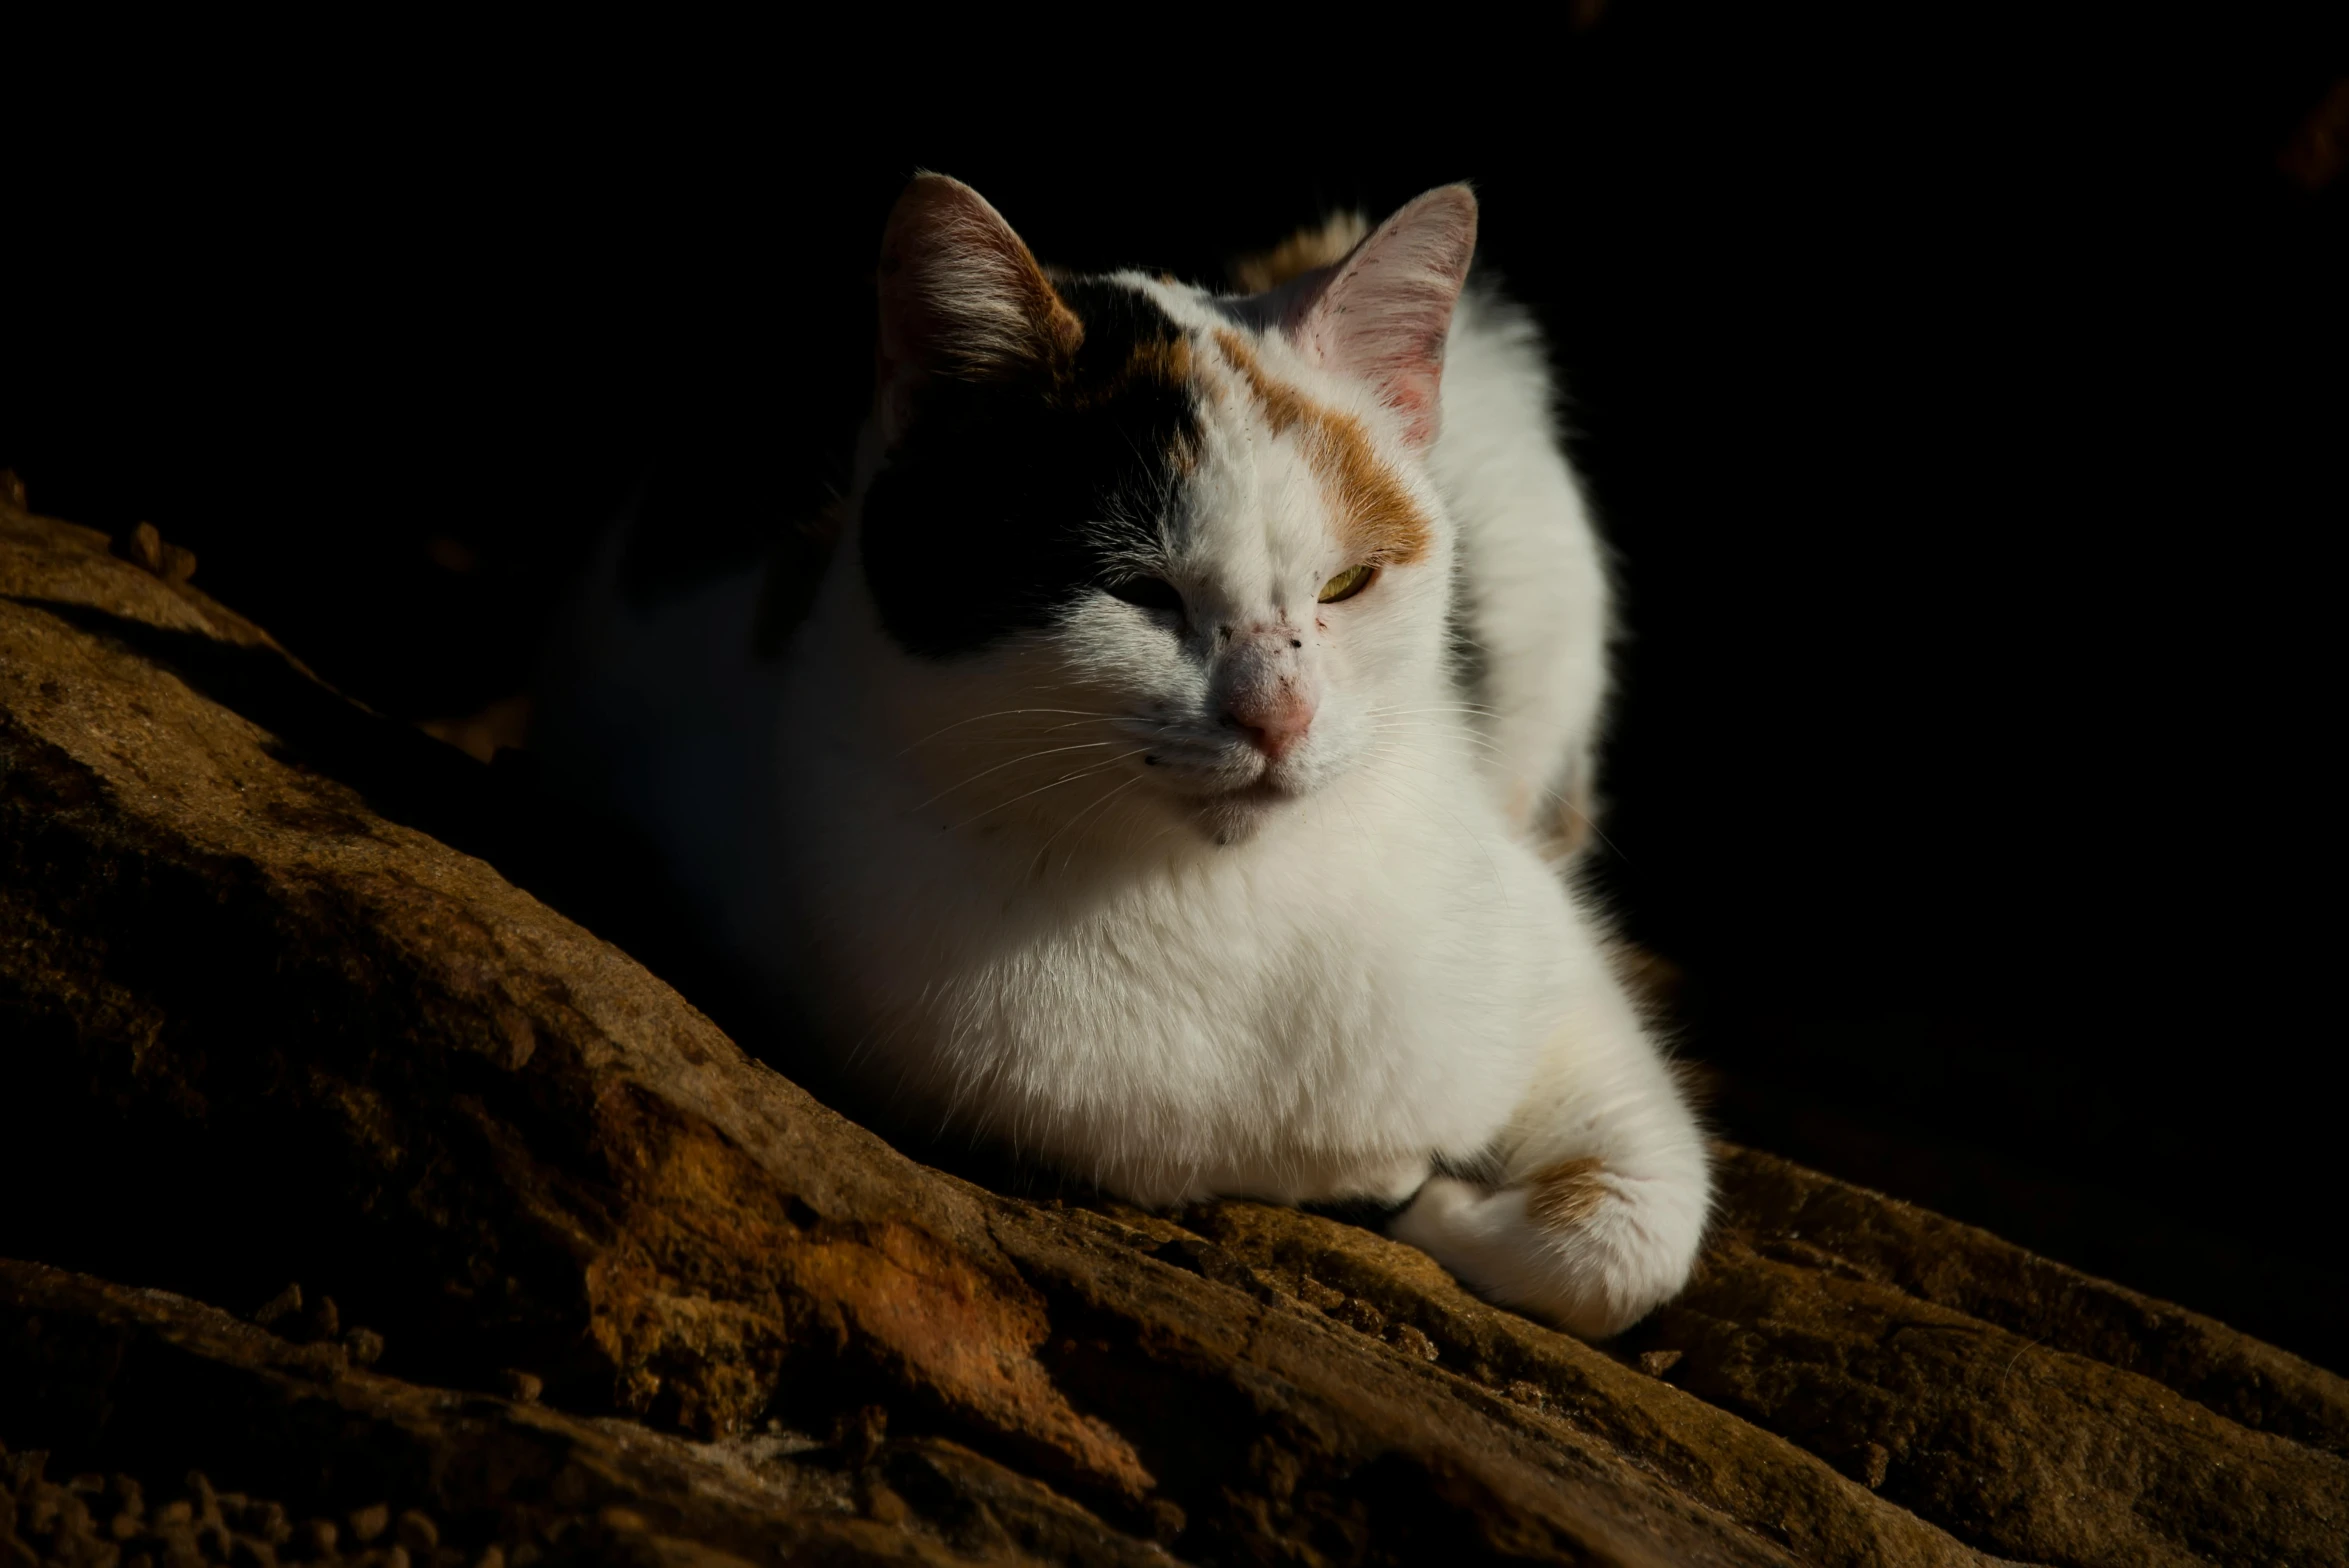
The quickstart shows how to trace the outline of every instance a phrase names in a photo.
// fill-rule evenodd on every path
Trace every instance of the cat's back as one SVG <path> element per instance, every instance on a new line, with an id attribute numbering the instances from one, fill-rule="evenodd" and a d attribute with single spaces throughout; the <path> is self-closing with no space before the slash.
<path id="1" fill-rule="evenodd" d="M 1520 826 L 1561 849 L 1577 848 L 1590 827 L 1593 754 L 1607 694 L 1611 596 L 1603 552 L 1583 490 L 1563 448 L 1547 345 L 1533 316 L 1488 280 L 1478 280 L 1461 296 L 1446 354 L 1442 432 L 1430 456 L 1430 472 L 1460 532 L 1454 617 L 1463 695 L 1480 708 L 1505 808 Z"/>

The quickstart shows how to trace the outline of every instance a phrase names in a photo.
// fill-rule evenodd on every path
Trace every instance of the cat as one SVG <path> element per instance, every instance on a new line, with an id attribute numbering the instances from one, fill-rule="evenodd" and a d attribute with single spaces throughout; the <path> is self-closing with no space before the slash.
<path id="1" fill-rule="evenodd" d="M 843 1071 L 915 1124 L 964 1131 L 1146 1207 L 1231 1195 L 1289 1204 L 1360 1199 L 1394 1211 L 1387 1227 L 1490 1297 L 1593 1339 L 1622 1331 L 1686 1282 L 1711 1205 L 1705 1137 L 1572 875 L 1589 816 L 1612 611 L 1603 556 L 1555 431 L 1545 353 L 1531 319 L 1470 275 L 1478 208 L 1466 186 L 1433 189 L 1376 226 L 1339 218 L 1247 268 L 1234 295 L 1133 271 L 1087 277 L 1046 270 L 993 207 L 961 182 L 922 173 L 899 198 L 882 237 L 875 397 L 830 557 L 788 634 L 761 639 L 776 584 L 742 575 L 650 612 L 603 615 L 533 741 L 555 769 L 652 838 L 731 962 L 819 1021 Z"/>

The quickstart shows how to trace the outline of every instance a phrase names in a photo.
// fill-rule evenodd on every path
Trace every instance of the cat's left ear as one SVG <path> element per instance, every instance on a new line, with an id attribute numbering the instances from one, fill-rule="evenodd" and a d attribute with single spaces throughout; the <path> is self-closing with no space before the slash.
<path id="1" fill-rule="evenodd" d="M 994 207 L 967 184 L 925 171 L 916 175 L 895 204 L 884 234 L 879 270 L 880 329 L 877 380 L 885 432 L 892 442 L 903 431 L 918 389 L 934 379 L 985 382 L 1043 371 L 1074 352 L 1083 330 L 1027 247 Z"/>
<path id="2" fill-rule="evenodd" d="M 1403 418 L 1407 438 L 1415 447 L 1431 445 L 1440 429 L 1440 379 L 1451 316 L 1473 259 L 1477 228 L 1477 203 L 1467 185 L 1455 184 L 1431 190 L 1405 205 L 1335 265 L 1305 279 L 1284 314 L 1283 328 L 1305 357 L 1330 369 L 1367 379 Z"/>

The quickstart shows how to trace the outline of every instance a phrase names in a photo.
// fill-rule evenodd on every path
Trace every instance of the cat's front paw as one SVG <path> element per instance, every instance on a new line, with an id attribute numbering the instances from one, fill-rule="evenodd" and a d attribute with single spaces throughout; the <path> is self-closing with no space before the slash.
<path id="1" fill-rule="evenodd" d="M 1703 1182 L 1627 1179 L 1593 1160 L 1569 1160 L 1497 1191 L 1443 1175 L 1430 1180 L 1413 1203 L 1389 1227 L 1395 1237 L 1420 1247 L 1467 1284 L 1496 1301 L 1528 1311 L 1588 1340 L 1619 1334 L 1681 1289 L 1692 1269 L 1710 1197 Z"/>

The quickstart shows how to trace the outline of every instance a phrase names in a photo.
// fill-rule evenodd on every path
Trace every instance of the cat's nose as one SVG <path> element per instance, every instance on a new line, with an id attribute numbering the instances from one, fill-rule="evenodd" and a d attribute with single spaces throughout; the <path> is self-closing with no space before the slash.
<path id="1" fill-rule="evenodd" d="M 1239 731 L 1248 742 L 1272 761 L 1278 761 L 1303 740 L 1315 715 L 1315 703 L 1292 688 L 1284 686 L 1260 700 L 1238 701 L 1224 711 L 1223 722 Z"/>

